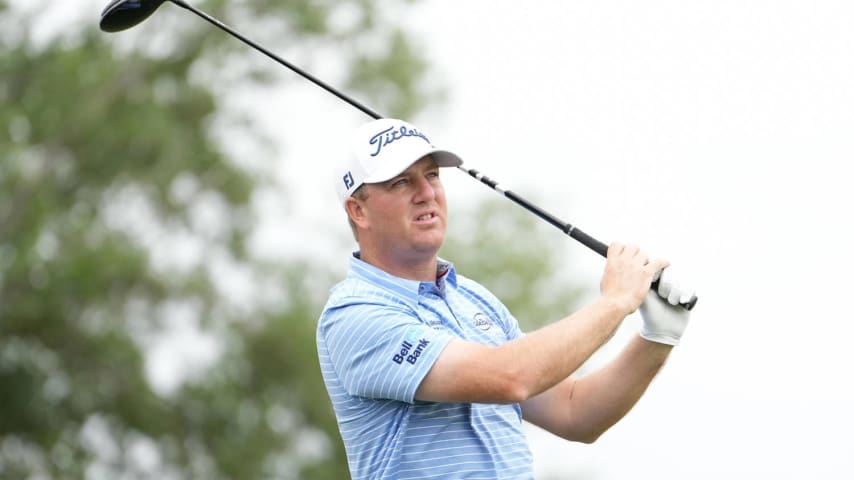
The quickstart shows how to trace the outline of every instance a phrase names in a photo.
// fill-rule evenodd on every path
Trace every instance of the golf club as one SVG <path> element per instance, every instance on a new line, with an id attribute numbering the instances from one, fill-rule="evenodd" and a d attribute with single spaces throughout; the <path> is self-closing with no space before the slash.
<path id="1" fill-rule="evenodd" d="M 346 95 L 295 65 L 285 60 L 206 13 L 181 0 L 113 0 L 102 11 L 99 27 L 104 32 L 116 32 L 126 30 L 140 23 L 150 16 L 158 7 L 167 1 L 192 12 L 217 27 L 223 30 L 264 54 L 270 58 L 366 114 L 374 119 L 380 119 L 382 116 L 350 97 Z M 497 182 L 475 170 L 458 166 L 458 168 L 557 228 L 572 238 L 578 241 L 603 257 L 607 256 L 607 246 L 574 226 L 559 219 L 511 191 L 504 188 Z M 698 299 L 696 295 L 680 306 L 690 310 L 694 307 Z"/>

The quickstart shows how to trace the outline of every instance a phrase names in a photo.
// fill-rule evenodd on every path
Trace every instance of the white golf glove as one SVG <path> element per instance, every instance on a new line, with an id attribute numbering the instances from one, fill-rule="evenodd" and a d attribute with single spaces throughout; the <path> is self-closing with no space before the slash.
<path id="1" fill-rule="evenodd" d="M 643 322 L 640 335 L 649 341 L 677 346 L 689 320 L 690 311 L 679 305 L 689 301 L 694 295 L 694 291 L 674 282 L 674 276 L 671 268 L 666 268 L 657 275 L 659 282 L 657 291 L 651 290 L 647 295 L 646 299 L 639 309 Z"/>

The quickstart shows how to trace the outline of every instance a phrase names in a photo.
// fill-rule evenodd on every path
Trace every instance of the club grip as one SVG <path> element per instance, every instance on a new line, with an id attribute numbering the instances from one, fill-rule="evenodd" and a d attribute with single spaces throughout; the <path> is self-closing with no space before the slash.
<path id="1" fill-rule="evenodd" d="M 565 233 L 597 253 L 603 257 L 607 257 L 608 246 L 574 226 L 567 224 L 565 229 Z"/>
<path id="2" fill-rule="evenodd" d="M 602 242 L 594 238 L 577 228 L 567 225 L 564 231 L 570 236 L 597 253 L 606 258 L 608 247 Z M 680 303 L 680 306 L 688 310 L 692 310 L 698 301 L 698 297 L 695 295 L 685 303 Z M 657 280 L 651 284 L 651 289 L 657 293 L 659 282 Z"/>

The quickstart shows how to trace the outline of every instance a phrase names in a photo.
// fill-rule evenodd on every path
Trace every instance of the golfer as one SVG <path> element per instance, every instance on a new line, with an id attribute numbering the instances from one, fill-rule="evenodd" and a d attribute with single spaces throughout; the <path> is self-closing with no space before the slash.
<path id="1" fill-rule="evenodd" d="M 435 148 L 423 131 L 399 119 L 380 119 L 366 124 L 356 132 L 351 155 L 336 172 L 336 186 L 359 248 L 350 258 L 348 277 L 333 287 L 317 327 L 317 347 L 322 373 L 337 419 L 353 479 L 533 479 L 532 456 L 523 429 L 523 419 L 569 441 L 593 442 L 631 409 L 657 374 L 687 325 L 688 311 L 676 305 L 694 294 L 675 287 L 667 280 L 667 261 L 651 259 L 636 246 L 614 243 L 610 245 L 597 299 L 563 319 L 526 334 L 502 302 L 481 285 L 457 272 L 452 264 L 436 256 L 446 236 L 448 210 L 440 174 L 442 167 L 461 165 L 461 159 L 453 153 Z M 579 378 L 572 374 L 612 336 L 625 317 L 639 308 L 643 319 L 642 329 L 605 367 Z M 651 283 L 661 274 L 659 294 L 650 291 Z"/>

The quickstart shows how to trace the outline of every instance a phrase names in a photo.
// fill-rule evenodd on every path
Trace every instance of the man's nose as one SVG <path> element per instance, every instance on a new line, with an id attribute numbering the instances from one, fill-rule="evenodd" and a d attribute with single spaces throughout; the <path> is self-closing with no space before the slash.
<path id="1" fill-rule="evenodd" d="M 415 200 L 416 202 L 429 201 L 435 199 L 436 195 L 435 186 L 427 179 L 422 177 L 416 181 L 416 195 Z"/>

